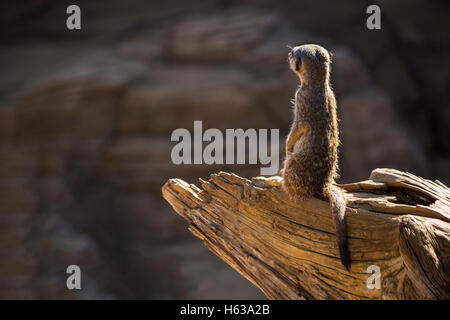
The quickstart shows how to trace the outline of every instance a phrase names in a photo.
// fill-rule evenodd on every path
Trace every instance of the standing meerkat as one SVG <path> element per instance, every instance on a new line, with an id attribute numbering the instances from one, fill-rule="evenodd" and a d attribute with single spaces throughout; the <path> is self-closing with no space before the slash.
<path id="1" fill-rule="evenodd" d="M 300 79 L 300 85 L 295 94 L 295 115 L 286 143 L 286 160 L 280 174 L 283 178 L 283 187 L 292 199 L 318 195 L 329 199 L 331 212 L 333 217 L 342 265 L 349 271 L 350 262 L 347 239 L 345 219 L 345 210 L 346 204 L 341 189 L 334 185 L 334 180 L 337 175 L 337 168 L 339 137 L 336 102 L 334 94 L 330 86 L 330 56 L 327 50 L 320 46 L 311 44 L 299 46 L 292 49 L 288 57 L 290 68 Z"/>

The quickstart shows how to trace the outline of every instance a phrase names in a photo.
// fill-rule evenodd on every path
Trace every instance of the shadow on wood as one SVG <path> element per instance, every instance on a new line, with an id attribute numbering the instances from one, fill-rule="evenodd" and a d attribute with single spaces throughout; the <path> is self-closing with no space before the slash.
<path id="1" fill-rule="evenodd" d="M 347 206 L 346 217 L 352 266 L 349 272 L 341 265 L 328 202 L 315 198 L 293 201 L 288 198 L 281 188 L 282 177 L 256 177 L 251 180 L 227 173 L 212 174 L 209 181 L 200 180 L 201 188 L 178 179 L 170 179 L 162 188 L 163 197 L 170 203 L 176 212 L 188 221 L 190 231 L 203 241 L 204 245 L 258 287 L 271 299 L 450 299 L 450 189 L 438 181 L 432 181 L 392 169 L 376 169 L 371 174 L 369 180 L 340 186 L 346 190 Z M 380 273 L 368 273 L 368 268 Z"/>

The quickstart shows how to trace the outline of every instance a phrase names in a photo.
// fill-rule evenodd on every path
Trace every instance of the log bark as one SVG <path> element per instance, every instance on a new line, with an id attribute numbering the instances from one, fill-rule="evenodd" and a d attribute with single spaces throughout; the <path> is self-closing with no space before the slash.
<path id="1" fill-rule="evenodd" d="M 450 189 L 440 182 L 427 180 L 410 174 L 391 169 L 376 169 L 371 174 L 369 180 L 340 186 L 344 189 L 347 202 L 346 218 L 352 267 L 348 271 L 341 265 L 328 201 L 314 197 L 294 201 L 287 196 L 281 187 L 282 177 L 256 177 L 250 180 L 225 172 L 211 175 L 209 181 L 200 180 L 201 188 L 178 179 L 169 179 L 162 189 L 163 197 L 169 202 L 177 213 L 187 220 L 191 232 L 204 242 L 205 246 L 263 291 L 269 299 L 450 299 Z"/>

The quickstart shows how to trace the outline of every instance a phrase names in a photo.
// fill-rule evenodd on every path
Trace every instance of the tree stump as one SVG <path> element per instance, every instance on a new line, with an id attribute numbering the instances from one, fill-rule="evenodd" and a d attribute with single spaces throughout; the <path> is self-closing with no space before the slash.
<path id="1" fill-rule="evenodd" d="M 281 187 L 282 177 L 256 177 L 250 180 L 225 172 L 211 175 L 209 181 L 200 180 L 201 188 L 178 179 L 170 179 L 162 188 L 163 197 L 170 203 L 176 212 L 188 221 L 190 231 L 202 241 L 205 246 L 263 291 L 269 299 L 450 299 L 450 189 L 440 182 L 427 180 L 410 174 L 391 169 L 375 169 L 368 180 L 339 186 L 346 190 L 345 196 L 347 201 L 346 219 L 352 267 L 349 272 L 341 265 L 329 206 L 328 202 L 314 197 L 295 201 L 290 199 Z"/>

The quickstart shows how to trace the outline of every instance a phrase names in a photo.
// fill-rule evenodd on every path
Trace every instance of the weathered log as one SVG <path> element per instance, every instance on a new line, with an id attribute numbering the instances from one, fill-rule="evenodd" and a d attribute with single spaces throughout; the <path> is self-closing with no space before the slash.
<path id="1" fill-rule="evenodd" d="M 162 188 L 163 197 L 170 203 L 176 212 L 188 221 L 190 231 L 203 241 L 204 245 L 263 291 L 269 299 L 450 299 L 450 189 L 438 181 L 432 181 L 392 169 L 375 169 L 367 181 L 343 185 L 348 204 L 346 215 L 350 254 L 352 263 L 349 272 L 341 265 L 328 202 L 317 198 L 311 198 L 294 201 L 289 199 L 281 187 L 282 177 L 257 177 L 250 180 L 228 173 L 212 174 L 208 182 L 200 179 L 202 189 L 178 179 L 170 179 Z M 376 286 L 378 273 L 371 274 L 371 270 L 379 271 L 379 287 Z"/>

